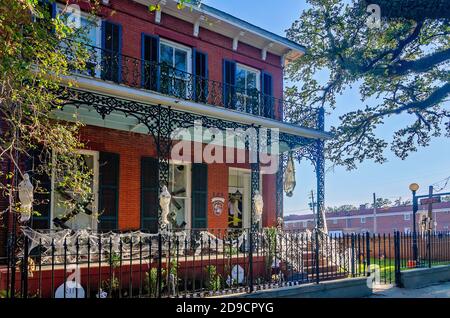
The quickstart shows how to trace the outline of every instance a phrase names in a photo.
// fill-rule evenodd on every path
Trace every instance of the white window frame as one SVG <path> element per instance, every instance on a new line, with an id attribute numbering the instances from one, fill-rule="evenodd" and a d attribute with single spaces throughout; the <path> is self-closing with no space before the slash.
<path id="1" fill-rule="evenodd" d="M 185 215 L 186 229 L 191 229 L 192 223 L 191 217 L 192 187 L 192 164 L 187 162 L 185 162 L 178 160 L 169 160 L 169 165 L 171 166 L 182 165 L 185 167 L 186 171 L 186 197 L 173 197 L 175 198 L 179 198 L 185 200 L 186 200 L 186 206 Z M 174 176 L 171 174 L 169 174 L 169 178 L 171 178 Z M 169 189 L 170 192 L 173 189 Z M 170 167 L 169 170 L 170 172 Z"/>
<path id="2" fill-rule="evenodd" d="M 407 213 L 405 213 L 404 216 L 404 220 L 406 221 L 410 221 L 411 219 L 411 214 Z"/>
<path id="3" fill-rule="evenodd" d="M 366 224 L 366 217 L 361 217 L 360 220 L 361 225 L 362 224 Z"/>
<path id="4" fill-rule="evenodd" d="M 98 227 L 98 219 L 96 222 L 94 218 L 97 216 L 98 218 L 99 196 L 99 160 L 100 152 L 91 150 L 77 150 L 77 154 L 92 156 L 94 164 L 93 175 L 93 193 L 94 199 L 92 203 L 92 210 L 93 214 L 92 216 L 93 220 L 91 230 L 96 231 Z M 57 229 L 54 225 L 52 220 L 55 218 L 54 212 L 55 200 L 55 171 L 56 170 L 52 169 L 51 182 L 51 197 L 50 216 L 51 214 L 50 223 L 50 229 Z M 53 151 L 52 157 L 52 161 L 53 167 L 55 164 L 55 154 Z"/>
<path id="5" fill-rule="evenodd" d="M 102 53 L 101 51 L 102 47 L 102 32 L 101 30 L 102 20 L 100 17 L 81 11 L 81 17 L 90 20 L 94 22 L 95 24 L 94 28 L 96 29 L 96 40 L 94 44 L 92 44 L 94 47 L 99 48 L 96 53 L 97 53 L 97 58 L 96 56 L 97 62 L 96 60 L 97 64 L 96 66 L 100 66 Z M 56 7 L 56 14 L 61 14 L 65 7 L 65 6 L 57 2 Z M 101 67 L 96 67 L 95 70 L 95 75 L 98 79 L 99 78 L 101 74 Z M 91 77 L 84 74 L 78 74 L 77 72 L 77 76 L 80 76 Z"/>
<path id="6" fill-rule="evenodd" d="M 172 47 L 187 52 L 187 59 L 186 63 L 187 67 L 186 69 L 186 73 L 191 74 L 192 74 L 192 48 L 189 47 L 170 40 L 165 39 L 161 38 L 159 46 L 160 44 L 159 50 L 161 50 L 161 45 L 164 45 Z M 175 53 L 172 58 L 172 63 L 171 67 L 175 68 Z M 159 57 L 159 61 L 161 64 L 161 54 Z"/>
<path id="7" fill-rule="evenodd" d="M 338 224 L 338 219 L 334 218 L 336 219 L 333 219 L 333 223 L 334 225 Z"/>
<path id="8" fill-rule="evenodd" d="M 303 228 L 307 228 L 308 226 L 308 221 L 303 221 Z"/>
<path id="9" fill-rule="evenodd" d="M 101 46 L 102 39 L 100 38 L 102 37 L 101 26 L 102 19 L 100 17 L 81 11 L 81 17 L 85 18 L 86 19 L 94 21 L 96 25 L 95 27 L 96 31 L 96 41 L 95 46 L 100 48 Z M 59 3 L 57 3 L 56 12 L 56 14 L 61 14 L 65 7 L 65 6 Z"/>
<path id="10" fill-rule="evenodd" d="M 251 72 L 256 73 L 256 88 L 260 93 L 261 89 L 261 71 L 257 69 L 243 64 L 237 63 L 236 64 L 236 76 L 237 78 L 238 68 L 242 69 L 246 71 L 245 82 L 245 89 L 247 92 L 247 84 L 248 86 L 247 79 L 247 72 Z M 236 95 L 244 95 L 245 97 L 245 103 L 241 106 L 245 108 L 246 106 L 247 97 L 249 97 L 249 95 L 240 93 L 241 92 L 236 91 Z M 236 87 L 237 89 L 237 85 L 236 83 Z"/>

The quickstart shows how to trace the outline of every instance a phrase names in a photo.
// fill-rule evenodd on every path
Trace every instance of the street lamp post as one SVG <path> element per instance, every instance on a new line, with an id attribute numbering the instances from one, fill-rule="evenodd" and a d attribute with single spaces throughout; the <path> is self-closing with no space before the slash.
<path id="1" fill-rule="evenodd" d="M 418 201 L 416 195 L 418 188 L 419 190 L 419 185 L 416 183 L 412 183 L 409 187 L 409 188 L 412 192 L 413 198 L 413 245 L 413 257 L 416 264 L 417 264 L 418 252 L 417 240 L 416 221 L 416 214 L 418 210 Z"/>

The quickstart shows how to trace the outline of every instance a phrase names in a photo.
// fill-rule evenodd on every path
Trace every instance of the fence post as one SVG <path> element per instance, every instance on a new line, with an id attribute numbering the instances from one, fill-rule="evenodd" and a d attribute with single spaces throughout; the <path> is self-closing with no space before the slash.
<path id="1" fill-rule="evenodd" d="M 431 249 L 431 232 L 429 229 L 428 234 L 428 247 L 427 245 L 428 253 L 428 267 L 431 268 L 432 266 Z"/>
<path id="2" fill-rule="evenodd" d="M 320 259 L 319 254 L 319 231 L 320 230 L 316 229 L 315 234 L 315 265 L 316 279 L 316 283 L 319 284 L 320 280 L 319 273 L 320 275 L 320 267 L 319 263 Z"/>
<path id="3" fill-rule="evenodd" d="M 157 278 L 157 282 L 158 286 L 157 287 L 158 298 L 161 298 L 162 286 L 162 237 L 161 233 L 159 233 L 158 238 L 158 261 Z"/>
<path id="4" fill-rule="evenodd" d="M 251 294 L 254 290 L 253 271 L 253 228 L 252 226 L 249 230 L 250 235 L 249 236 L 249 249 L 250 247 L 249 254 L 249 291 Z"/>
<path id="5" fill-rule="evenodd" d="M 395 264 L 395 284 L 399 287 L 401 287 L 400 268 L 400 256 L 401 258 L 400 251 L 400 236 L 398 231 L 396 232 L 394 232 L 394 244 Z"/>
<path id="6" fill-rule="evenodd" d="M 28 266 L 29 248 L 28 239 L 25 235 L 24 240 L 24 253 L 22 263 L 21 281 L 22 281 L 21 287 L 22 289 L 22 298 L 26 299 L 28 296 Z"/>
<path id="7" fill-rule="evenodd" d="M 351 273 L 352 277 L 355 277 L 355 237 L 353 232 L 351 235 Z"/>
<path id="8" fill-rule="evenodd" d="M 367 276 L 370 276 L 370 267 L 371 263 L 370 259 L 371 255 L 370 248 L 370 233 L 368 232 L 366 232 L 366 264 Z"/>

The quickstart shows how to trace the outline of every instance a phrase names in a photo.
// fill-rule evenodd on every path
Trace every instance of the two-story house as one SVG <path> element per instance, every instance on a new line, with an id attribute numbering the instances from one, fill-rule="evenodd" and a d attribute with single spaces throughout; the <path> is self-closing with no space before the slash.
<path id="1" fill-rule="evenodd" d="M 69 89 L 64 97 L 66 102 L 62 110 L 55 111 L 55 119 L 69 121 L 76 117 L 85 124 L 80 133 L 87 148 L 79 150 L 93 172 L 92 183 L 94 197 L 89 207 L 93 214 L 81 213 L 69 220 L 61 221 L 67 210 L 58 203 L 65 194 L 56 189 L 54 177 L 41 181 L 49 190 L 48 203 L 35 207 L 41 214 L 30 219 L 29 226 L 38 229 L 57 229 L 65 226 L 73 229 L 157 231 L 160 217 L 159 195 L 165 185 L 172 196 L 170 208 L 174 226 L 181 228 L 249 228 L 254 222 L 254 198 L 258 191 L 262 195 L 264 207 L 260 226 L 276 226 L 277 217 L 282 216 L 283 172 L 288 152 L 302 147 L 314 157 L 318 176 L 319 203 L 323 204 L 323 140 L 329 137 L 323 128 L 323 112 L 318 112 L 317 126 L 305 127 L 285 122 L 283 115 L 283 69 L 286 64 L 301 57 L 306 52 L 303 46 L 204 4 L 194 4 L 180 10 L 175 0 L 160 1 L 161 10 L 150 11 L 148 7 L 155 1 L 143 0 L 103 0 L 97 18 L 81 12 L 81 24 L 92 18 L 97 22 L 88 31 L 88 44 L 91 54 L 87 70 L 81 74 L 72 74 L 78 85 Z M 264 169 L 262 161 L 250 162 L 251 149 L 260 160 L 264 150 L 279 160 L 276 170 Z M 181 147 L 180 128 L 191 134 L 192 139 Z M 227 136 L 224 132 L 236 129 L 247 132 L 247 137 Z M 57 3 L 52 6 L 53 15 L 59 14 L 63 5 Z M 228 154 L 235 160 L 218 160 Z M 270 145 L 279 140 L 279 151 Z M 212 145 L 226 143 L 222 150 Z M 208 152 L 214 160 L 204 157 Z M 261 138 L 268 128 L 267 138 Z M 252 140 L 249 131 L 256 132 Z M 30 161 L 29 172 L 34 167 Z"/>

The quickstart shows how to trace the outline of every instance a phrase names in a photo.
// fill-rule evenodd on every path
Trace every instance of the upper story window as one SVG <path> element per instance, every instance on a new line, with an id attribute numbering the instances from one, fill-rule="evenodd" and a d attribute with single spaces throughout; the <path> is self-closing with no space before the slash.
<path id="1" fill-rule="evenodd" d="M 73 16 L 75 15 L 69 13 L 64 10 L 64 6 L 58 4 L 57 6 L 56 13 L 62 17 L 63 21 L 67 24 L 73 25 L 76 33 L 75 34 L 77 40 L 90 46 L 99 47 L 101 46 L 101 26 L 100 19 L 94 16 L 87 13 L 81 12 L 81 15 L 78 17 Z"/>
<path id="2" fill-rule="evenodd" d="M 62 19 L 66 25 L 70 25 L 73 29 L 74 33 L 71 39 L 76 42 L 83 43 L 88 51 L 89 57 L 86 63 L 86 69 L 82 71 L 77 72 L 85 75 L 98 77 L 100 75 L 101 51 L 98 49 L 101 45 L 101 19 L 87 13 L 81 12 L 81 15 L 76 15 L 72 13 L 65 11 L 65 7 L 59 4 L 56 6 L 56 14 L 61 16 Z M 67 54 L 70 58 L 71 55 L 71 50 L 69 48 Z M 64 44 L 62 44 L 63 49 L 68 47 Z"/>
<path id="3" fill-rule="evenodd" d="M 409 221 L 411 216 L 408 212 L 407 214 L 404 214 L 404 219 L 405 221 Z"/>
<path id="4" fill-rule="evenodd" d="M 192 64 L 191 49 L 185 46 L 166 40 L 160 40 L 160 63 L 164 65 L 161 68 L 161 91 L 164 93 L 180 97 L 186 97 L 189 89 L 189 74 L 192 70 Z"/>
<path id="5" fill-rule="evenodd" d="M 246 111 L 252 104 L 260 102 L 259 101 L 260 79 L 260 71 L 244 65 L 238 64 L 236 66 L 236 87 L 237 101 L 236 106 L 237 110 Z"/>
<path id="6" fill-rule="evenodd" d="M 361 217 L 360 222 L 361 220 L 361 224 L 365 224 L 366 222 L 366 218 L 365 217 Z"/>
<path id="7" fill-rule="evenodd" d="M 333 219 L 333 223 L 334 225 L 338 224 L 338 219 Z"/>

